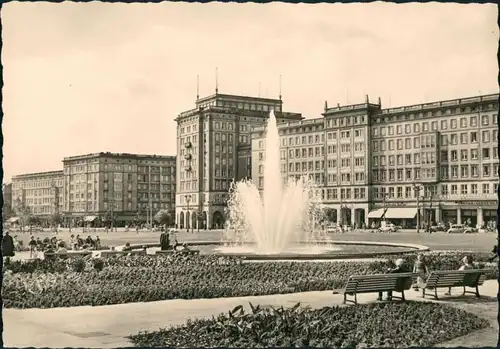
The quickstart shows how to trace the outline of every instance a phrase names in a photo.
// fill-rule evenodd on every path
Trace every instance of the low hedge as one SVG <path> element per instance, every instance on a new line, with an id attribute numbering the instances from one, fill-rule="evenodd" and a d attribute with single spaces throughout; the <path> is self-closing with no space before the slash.
<path id="1" fill-rule="evenodd" d="M 13 262 L 5 265 L 7 270 L 4 276 L 2 294 L 5 307 L 28 308 L 44 308 L 89 305 L 104 305 L 144 301 L 153 301 L 171 299 L 191 299 L 266 295 L 338 289 L 344 287 L 349 276 L 359 274 L 369 274 L 384 273 L 389 263 L 379 261 L 365 262 L 334 262 L 330 263 L 300 262 L 241 263 L 239 259 L 214 256 L 196 256 L 174 255 L 172 256 L 123 256 L 106 259 L 79 259 L 68 261 L 36 261 L 25 263 Z M 463 254 L 428 255 L 429 270 L 446 269 L 458 269 Z M 496 278 L 497 272 L 495 268 L 488 278 Z M 475 255 L 477 261 L 486 256 Z M 413 257 L 405 255 L 409 263 Z"/>
<path id="2" fill-rule="evenodd" d="M 250 305 L 251 311 L 245 312 L 243 306 L 239 306 L 229 313 L 220 315 L 216 318 L 189 320 L 185 325 L 168 328 L 153 332 L 143 332 L 128 337 L 135 346 L 146 347 L 233 347 L 238 348 L 253 347 L 257 348 L 272 347 L 310 347 L 347 348 L 388 347 L 393 348 L 426 347 L 452 339 L 489 326 L 487 321 L 465 311 L 440 304 L 425 302 L 406 302 L 402 303 L 378 303 L 348 307 L 335 306 L 314 310 L 297 305 L 287 309 L 261 308 Z"/>

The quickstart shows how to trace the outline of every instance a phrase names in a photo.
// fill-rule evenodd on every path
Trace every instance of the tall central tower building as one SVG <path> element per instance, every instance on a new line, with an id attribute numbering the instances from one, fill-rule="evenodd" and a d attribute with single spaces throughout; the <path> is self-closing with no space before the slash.
<path id="1" fill-rule="evenodd" d="M 182 229 L 192 228 L 207 229 L 222 227 L 224 223 L 229 189 L 232 181 L 251 177 L 251 131 L 265 124 L 271 110 L 274 110 L 278 122 L 286 122 L 303 119 L 302 114 L 282 112 L 282 99 L 275 99 L 221 94 L 217 93 L 210 96 L 197 99 L 194 109 L 183 112 L 177 116 L 177 163 L 176 222 L 178 227 Z"/>

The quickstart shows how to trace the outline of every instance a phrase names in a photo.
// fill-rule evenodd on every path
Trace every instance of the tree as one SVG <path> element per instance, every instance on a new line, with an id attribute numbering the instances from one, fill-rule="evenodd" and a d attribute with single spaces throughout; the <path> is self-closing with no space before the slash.
<path id="1" fill-rule="evenodd" d="M 33 223 L 33 219 L 34 217 L 29 206 L 24 204 L 20 199 L 21 198 L 17 198 L 15 204 L 15 206 L 14 210 L 19 219 L 21 230 L 23 230 L 23 227 L 27 225 L 31 226 Z"/>
<path id="2" fill-rule="evenodd" d="M 52 227 L 56 228 L 62 221 L 62 216 L 57 211 L 50 216 L 50 223 Z"/>
<path id="3" fill-rule="evenodd" d="M 114 216 L 114 212 L 110 210 L 109 210 L 107 211 L 106 212 L 104 217 L 103 218 L 104 223 L 105 221 L 106 226 L 109 226 L 112 230 L 115 217 Z"/>
<path id="4" fill-rule="evenodd" d="M 154 217 L 154 220 L 160 224 L 170 225 L 170 222 L 171 218 L 170 214 L 167 210 L 163 209 L 162 209 L 158 211 Z"/>

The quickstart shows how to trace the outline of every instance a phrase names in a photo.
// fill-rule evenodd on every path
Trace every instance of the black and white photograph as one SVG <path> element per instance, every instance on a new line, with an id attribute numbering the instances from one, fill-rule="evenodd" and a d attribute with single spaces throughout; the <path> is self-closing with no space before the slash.
<path id="1" fill-rule="evenodd" d="M 500 94 L 498 82 L 499 13 L 497 4 L 417 3 L 323 3 L 319 4 L 192 2 L 123 3 L 89 2 L 10 2 L 1 5 L 3 108 L 2 257 L 3 347 L 99 348 L 148 347 L 197 348 L 218 347 L 239 348 L 321 348 L 494 347 L 499 343 L 498 308 L 498 117 Z"/>

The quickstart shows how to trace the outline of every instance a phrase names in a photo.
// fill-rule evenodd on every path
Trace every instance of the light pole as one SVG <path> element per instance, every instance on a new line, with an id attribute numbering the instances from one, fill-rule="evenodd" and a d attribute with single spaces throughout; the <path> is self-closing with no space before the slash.
<path id="1" fill-rule="evenodd" d="M 413 188 L 416 196 L 417 216 L 417 233 L 419 233 L 420 223 L 420 213 L 419 209 L 420 203 L 420 195 L 419 193 L 422 186 L 419 184 L 414 182 L 413 184 Z"/>
<path id="2" fill-rule="evenodd" d="M 185 198 L 187 205 L 187 213 L 189 213 L 189 204 L 191 200 L 191 195 L 186 195 Z M 189 233 L 190 221 L 192 221 L 191 217 L 189 215 L 189 218 L 186 223 L 187 232 Z"/>

